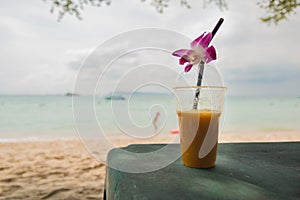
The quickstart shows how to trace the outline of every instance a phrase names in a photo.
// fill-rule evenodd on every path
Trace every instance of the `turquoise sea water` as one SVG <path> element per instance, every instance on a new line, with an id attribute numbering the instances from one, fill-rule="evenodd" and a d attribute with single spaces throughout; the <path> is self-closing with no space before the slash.
<path id="1" fill-rule="evenodd" d="M 3 95 L 0 98 L 0 140 L 10 139 L 39 138 L 61 138 L 78 137 L 73 120 L 72 97 L 48 95 L 49 96 L 25 96 L 17 95 L 13 96 Z M 168 134 L 172 129 L 177 128 L 177 117 L 175 111 L 175 102 L 172 96 L 164 95 L 138 95 L 127 101 L 109 101 L 99 97 L 95 99 L 94 110 L 95 112 L 90 121 L 87 117 L 85 121 L 80 121 L 80 126 L 84 126 L 88 128 L 97 119 L 99 128 L 109 134 L 114 134 L 122 131 L 129 132 L 137 132 L 142 130 L 146 133 L 154 132 L 155 128 L 152 121 L 157 112 L 160 112 L 156 124 L 163 134 Z M 264 131 L 300 131 L 300 98 L 294 97 L 227 97 L 225 107 L 225 111 L 223 117 L 224 122 L 223 130 L 228 131 L 239 131 L 243 135 L 243 130 Z M 78 96 L 83 101 L 90 99 L 90 97 Z M 83 116 L 84 112 L 76 115 Z M 146 134 L 141 136 L 150 136 Z"/>

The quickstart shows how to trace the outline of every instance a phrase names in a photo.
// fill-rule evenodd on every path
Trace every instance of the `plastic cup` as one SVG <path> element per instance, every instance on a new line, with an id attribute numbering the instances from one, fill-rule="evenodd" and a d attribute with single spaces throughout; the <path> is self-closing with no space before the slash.
<path id="1" fill-rule="evenodd" d="M 222 86 L 204 86 L 200 87 L 194 86 L 188 86 L 186 87 L 177 87 L 174 89 L 177 99 L 177 112 L 179 124 L 181 157 L 183 164 L 186 166 L 194 168 L 210 168 L 215 166 L 218 145 L 219 123 L 225 97 L 225 92 L 226 88 Z M 198 99 L 194 97 L 196 93 L 199 93 Z"/>

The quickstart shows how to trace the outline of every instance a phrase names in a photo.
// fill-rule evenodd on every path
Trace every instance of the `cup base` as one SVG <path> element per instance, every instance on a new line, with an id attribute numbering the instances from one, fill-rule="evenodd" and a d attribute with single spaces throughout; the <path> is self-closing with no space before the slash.
<path id="1" fill-rule="evenodd" d="M 210 168 L 215 167 L 216 163 L 216 160 L 218 143 L 216 143 L 209 153 L 204 157 L 203 158 L 199 158 L 197 153 L 199 152 L 199 148 L 191 148 L 194 146 L 190 146 L 181 156 L 182 162 L 185 166 L 193 168 Z"/>
<path id="2" fill-rule="evenodd" d="M 214 168 L 215 167 L 215 163 L 213 164 L 209 164 L 209 165 L 205 163 L 201 164 L 190 163 L 186 163 L 182 162 L 184 166 L 191 168 L 195 168 L 204 169 Z"/>

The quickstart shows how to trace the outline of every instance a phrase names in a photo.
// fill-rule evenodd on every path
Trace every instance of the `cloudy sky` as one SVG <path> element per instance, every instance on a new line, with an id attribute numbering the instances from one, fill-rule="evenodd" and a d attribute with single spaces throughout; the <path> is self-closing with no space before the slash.
<path id="1" fill-rule="evenodd" d="M 204 31 L 212 29 L 219 17 L 224 17 L 225 21 L 213 42 L 218 52 L 218 59 L 215 63 L 222 75 L 229 94 L 234 95 L 285 95 L 300 96 L 300 65 L 299 48 L 300 15 L 292 15 L 288 21 L 281 22 L 278 26 L 269 26 L 259 21 L 259 17 L 263 16 L 266 12 L 258 7 L 255 1 L 240 1 L 236 0 L 228 1 L 228 10 L 220 11 L 218 7 L 212 4 L 204 6 L 201 0 L 188 0 L 193 8 L 189 9 L 180 6 L 177 1 L 173 1 L 163 14 L 158 14 L 150 4 L 150 1 L 130 0 L 126 1 L 112 0 L 111 6 L 93 7 L 86 7 L 82 14 L 83 20 L 79 20 L 72 16 L 66 16 L 58 23 L 57 18 L 57 13 L 50 14 L 50 4 L 40 0 L 29 0 L 25 1 L 11 0 L 0 2 L 0 94 L 61 94 L 72 91 L 81 64 L 87 56 L 101 44 L 122 33 L 136 29 L 152 27 L 166 29 L 177 32 L 191 38 L 195 38 Z M 118 76 L 111 74 L 106 79 L 117 80 Z M 131 57 L 131 63 L 138 62 Z M 116 51 L 110 50 L 111 54 Z"/>

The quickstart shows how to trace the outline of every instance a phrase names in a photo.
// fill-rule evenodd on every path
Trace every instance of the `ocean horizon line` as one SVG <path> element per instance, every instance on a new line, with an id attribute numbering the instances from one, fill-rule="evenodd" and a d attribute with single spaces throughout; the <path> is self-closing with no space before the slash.
<path id="1" fill-rule="evenodd" d="M 104 98 L 111 95 L 122 95 L 126 96 L 134 94 L 136 95 L 140 95 L 158 96 L 172 96 L 172 93 L 167 93 L 147 92 L 123 92 L 119 93 L 119 92 L 112 93 L 108 93 L 104 95 L 83 94 L 71 93 L 67 92 L 69 93 L 58 93 L 40 94 L 42 93 L 28 94 L 16 93 L 12 94 L 4 93 L 0 93 L 0 97 L 10 97 L 8 96 L 17 97 L 26 97 L 24 96 L 30 97 L 34 97 L 53 96 L 72 97 L 72 95 L 75 96 L 80 97 L 85 97 L 94 96 L 102 98 L 103 97 Z M 282 97 L 291 98 L 300 98 L 300 94 L 298 95 L 260 95 L 262 94 L 256 95 L 237 95 L 227 94 L 226 97 L 240 97 L 238 98 L 245 97 L 245 98 L 252 97 L 260 97 L 264 98 L 268 97 L 273 98 L 284 98 Z"/>

